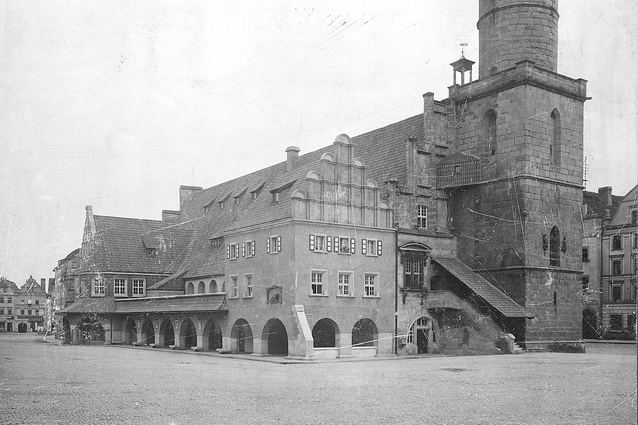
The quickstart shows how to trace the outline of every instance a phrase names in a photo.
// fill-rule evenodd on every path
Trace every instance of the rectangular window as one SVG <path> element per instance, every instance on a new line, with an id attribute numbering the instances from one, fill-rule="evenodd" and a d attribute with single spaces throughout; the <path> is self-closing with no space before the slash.
<path id="1" fill-rule="evenodd" d="M 7 298 L 7 303 L 12 303 L 12 298 L 10 297 Z"/>
<path id="2" fill-rule="evenodd" d="M 316 295 L 325 295 L 324 291 L 323 282 L 323 272 L 322 272 L 315 271 L 311 272 L 311 294 Z"/>
<path id="3" fill-rule="evenodd" d="M 94 278 L 92 279 L 93 293 L 95 295 L 101 295 L 105 294 L 105 288 L 104 279 L 102 278 Z"/>
<path id="4" fill-rule="evenodd" d="M 12 315 L 12 308 L 7 308 L 7 313 L 8 315 Z"/>
<path id="5" fill-rule="evenodd" d="M 612 259 L 612 275 L 617 276 L 622 275 L 622 259 Z"/>
<path id="6" fill-rule="evenodd" d="M 236 276 L 231 276 L 231 289 L 230 298 L 238 298 L 238 292 L 239 294 L 238 287 L 238 277 Z"/>
<path id="7" fill-rule="evenodd" d="M 582 291 L 584 294 L 589 293 L 590 289 L 590 285 L 589 276 L 582 276 Z"/>
<path id="8" fill-rule="evenodd" d="M 279 252 L 281 252 L 281 236 L 270 236 L 267 240 L 267 246 L 266 246 L 268 255 L 269 254 L 275 254 Z"/>
<path id="9" fill-rule="evenodd" d="M 350 296 L 352 295 L 350 285 L 351 274 L 349 273 L 339 273 L 338 278 L 338 283 L 339 295 L 342 296 Z"/>
<path id="10" fill-rule="evenodd" d="M 31 316 L 32 314 L 32 310 L 27 310 L 27 315 Z"/>
<path id="11" fill-rule="evenodd" d="M 632 245 L 634 249 L 638 249 L 638 231 L 637 233 L 633 233 L 633 241 Z"/>
<path id="12" fill-rule="evenodd" d="M 117 279 L 114 279 L 114 295 L 117 296 L 126 296 L 126 283 L 127 283 L 126 279 L 119 278 L 115 278 Z"/>
<path id="13" fill-rule="evenodd" d="M 612 250 L 621 250 L 622 248 L 622 235 L 614 235 L 612 239 Z"/>
<path id="14" fill-rule="evenodd" d="M 418 205 L 417 208 L 417 224 L 419 228 L 423 228 L 427 229 L 428 227 L 428 207 L 423 205 Z"/>
<path id="15" fill-rule="evenodd" d="M 622 299 L 622 282 L 612 282 L 612 288 L 611 286 L 612 292 L 612 302 L 620 302 Z"/>
<path id="16" fill-rule="evenodd" d="M 374 239 L 362 239 L 361 250 L 362 248 L 362 254 L 368 256 L 381 256 L 381 241 Z"/>
<path id="17" fill-rule="evenodd" d="M 636 328 L 636 315 L 634 314 L 630 314 L 628 315 L 627 316 L 627 327 L 628 331 L 633 332 L 635 332 Z"/>
<path id="18" fill-rule="evenodd" d="M 227 250 L 228 250 L 227 255 L 227 259 L 232 260 L 236 260 L 239 256 L 239 243 L 235 244 L 228 245 Z"/>
<path id="19" fill-rule="evenodd" d="M 408 288 L 417 289 L 422 288 L 423 284 L 423 261 L 418 259 L 406 259 L 404 263 L 404 287 Z"/>
<path id="20" fill-rule="evenodd" d="M 591 261 L 589 259 L 589 249 L 587 248 L 582 248 L 582 261 L 583 263 Z"/>
<path id="21" fill-rule="evenodd" d="M 631 223 L 634 225 L 638 224 L 638 210 L 632 210 L 631 213 Z"/>
<path id="22" fill-rule="evenodd" d="M 39 305 L 39 300 L 35 300 L 35 305 Z"/>
<path id="23" fill-rule="evenodd" d="M 133 279 L 132 284 L 133 296 L 136 297 L 145 296 L 146 283 L 146 279 Z"/>
<path id="24" fill-rule="evenodd" d="M 21 315 L 24 316 L 25 314 L 25 310 L 21 310 Z"/>
<path id="25" fill-rule="evenodd" d="M 365 274 L 364 289 L 365 297 L 377 297 L 378 295 L 376 284 L 379 275 L 373 274 Z"/>
<path id="26" fill-rule="evenodd" d="M 617 314 L 613 314 L 611 315 L 610 316 L 610 329 L 613 330 L 622 330 L 622 315 Z"/>
<path id="27" fill-rule="evenodd" d="M 244 275 L 245 290 L 244 294 L 244 298 L 252 298 L 253 296 L 252 275 Z"/>
<path id="28" fill-rule="evenodd" d="M 355 254 L 356 246 L 356 238 L 340 237 L 334 236 L 334 242 L 335 246 L 334 249 L 336 253 L 343 254 Z"/>
<path id="29" fill-rule="evenodd" d="M 309 238 L 309 246 L 311 251 L 318 252 L 322 253 L 327 252 L 326 237 L 325 235 L 310 235 Z"/>
<path id="30" fill-rule="evenodd" d="M 248 241 L 246 242 L 245 243 L 245 256 L 246 258 L 250 258 L 254 256 L 255 252 L 255 245 L 254 241 Z"/>

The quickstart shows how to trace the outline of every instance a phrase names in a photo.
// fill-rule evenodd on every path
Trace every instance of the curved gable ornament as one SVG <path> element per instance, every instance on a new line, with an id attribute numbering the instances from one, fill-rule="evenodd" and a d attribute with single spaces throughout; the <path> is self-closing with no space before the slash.
<path id="1" fill-rule="evenodd" d="M 397 248 L 401 251 L 423 252 L 427 252 L 429 253 L 432 249 L 427 245 L 422 243 L 416 242 L 408 242 L 406 243 L 401 245 Z"/>

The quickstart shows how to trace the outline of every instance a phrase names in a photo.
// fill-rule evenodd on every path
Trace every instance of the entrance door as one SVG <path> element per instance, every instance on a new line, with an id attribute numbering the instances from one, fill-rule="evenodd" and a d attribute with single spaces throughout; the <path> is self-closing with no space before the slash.
<path id="1" fill-rule="evenodd" d="M 7 332 L 13 332 L 13 323 L 7 323 Z"/>
<path id="2" fill-rule="evenodd" d="M 237 341 L 237 350 L 240 354 L 245 352 L 245 340 L 246 336 L 245 329 L 243 325 L 241 325 L 238 330 Z"/>
<path id="3" fill-rule="evenodd" d="M 428 335 L 429 329 L 425 328 L 417 328 L 417 341 L 416 345 L 417 345 L 418 354 L 423 354 L 428 353 L 428 339 L 429 341 Z"/>

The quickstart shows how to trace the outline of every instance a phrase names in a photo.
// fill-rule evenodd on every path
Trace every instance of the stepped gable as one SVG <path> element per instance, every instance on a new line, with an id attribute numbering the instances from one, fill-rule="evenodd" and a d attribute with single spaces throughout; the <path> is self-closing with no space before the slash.
<path id="1" fill-rule="evenodd" d="M 194 230 L 195 238 L 189 252 L 189 258 L 173 278 L 161 282 L 148 289 L 159 289 L 179 275 L 185 278 L 220 275 L 224 273 L 225 250 L 224 246 L 213 246 L 210 240 L 224 235 L 227 231 L 284 220 L 291 217 L 290 194 L 295 190 L 304 188 L 307 173 L 318 168 L 320 157 L 334 148 L 332 144 L 318 150 L 299 156 L 295 167 L 288 172 L 285 161 L 263 169 L 194 193 L 190 199 L 184 203 L 180 220 L 185 226 Z M 419 140 L 423 138 L 423 118 L 420 114 L 352 138 L 351 142 L 355 145 L 355 157 L 361 157 L 368 167 L 368 177 L 373 178 L 380 184 L 391 178 L 396 179 L 401 185 L 407 181 L 406 159 L 407 138 L 415 138 Z M 272 201 L 272 191 L 282 188 L 278 203 Z M 258 192 L 258 196 L 253 200 L 253 192 Z"/>
<path id="2" fill-rule="evenodd" d="M 171 273 L 178 269 L 181 264 L 187 257 L 187 251 L 193 236 L 193 231 L 178 225 L 168 225 L 163 221 L 94 215 L 96 231 L 93 243 L 96 248 L 92 257 L 86 259 L 84 268 L 98 272 Z M 156 251 L 150 253 L 149 249 Z"/>

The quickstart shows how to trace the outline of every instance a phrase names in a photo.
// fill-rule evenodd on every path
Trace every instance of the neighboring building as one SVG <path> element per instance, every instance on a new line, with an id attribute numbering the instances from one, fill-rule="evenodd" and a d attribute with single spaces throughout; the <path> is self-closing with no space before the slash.
<path id="1" fill-rule="evenodd" d="M 602 323 L 600 318 L 601 302 L 602 251 L 601 249 L 603 228 L 611 222 L 611 217 L 615 215 L 622 197 L 612 195 L 612 187 L 602 187 L 596 192 L 585 191 L 583 195 L 583 238 L 582 251 L 583 273 L 582 277 L 583 305 L 583 338 L 591 339 L 599 337 L 602 332 Z"/>
<path id="2" fill-rule="evenodd" d="M 57 339 L 63 339 L 62 330 L 62 316 L 58 314 L 59 311 L 73 303 L 79 295 L 80 286 L 79 283 L 79 276 L 78 272 L 81 264 L 80 249 L 78 248 L 71 252 L 63 259 L 59 260 L 57 265 L 54 269 L 55 277 L 55 282 L 53 290 L 49 288 L 51 295 L 51 305 L 53 314 L 50 331 L 54 332 Z"/>
<path id="3" fill-rule="evenodd" d="M 625 332 L 635 338 L 636 328 L 636 292 L 638 260 L 638 185 L 625 195 L 608 225 L 604 227 L 602 235 L 602 271 L 601 275 L 602 307 L 602 326 L 604 331 L 617 334 Z"/>
<path id="4" fill-rule="evenodd" d="M 18 288 L 14 282 L 10 281 L 3 277 L 0 277 L 0 332 L 12 332 L 17 331 L 16 316 L 15 307 L 14 307 L 16 296 L 18 292 Z"/>
<path id="5" fill-rule="evenodd" d="M 180 186 L 180 211 L 164 211 L 162 221 L 96 216 L 88 206 L 80 259 L 78 300 L 61 312 L 72 343 L 91 340 L 107 342 L 282 355 L 306 358 L 435 352 L 452 353 L 487 353 L 512 350 L 511 334 L 526 345 L 543 346 L 555 340 L 570 344 L 581 338 L 583 107 L 586 97 L 586 82 L 557 74 L 557 1 L 480 0 L 480 79 L 472 81 L 473 62 L 463 57 L 451 64 L 455 76 L 447 98 L 438 102 L 432 93 L 425 93 L 423 113 L 352 138 L 339 134 L 332 145 L 299 157 L 299 148 L 288 147 L 286 161 L 210 188 Z"/>
<path id="6" fill-rule="evenodd" d="M 40 285 L 31 275 L 15 294 L 14 303 L 14 308 L 15 322 L 18 332 L 40 332 L 44 331 L 46 302 L 47 299 L 45 290 L 46 284 L 46 279 L 42 278 Z"/>

